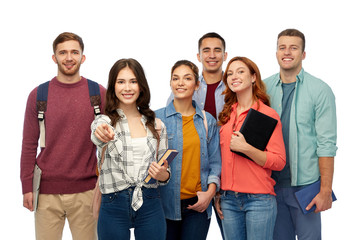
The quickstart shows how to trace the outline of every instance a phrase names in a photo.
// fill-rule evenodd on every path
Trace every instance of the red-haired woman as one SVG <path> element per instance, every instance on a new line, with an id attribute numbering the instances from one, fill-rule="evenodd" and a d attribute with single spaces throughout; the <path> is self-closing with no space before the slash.
<path id="1" fill-rule="evenodd" d="M 216 207 L 220 216 L 221 216 L 225 239 L 272 239 L 277 210 L 274 188 L 275 181 L 271 177 L 272 170 L 280 171 L 284 166 L 286 159 L 280 119 L 276 111 L 269 107 L 270 103 L 258 68 L 255 63 L 245 57 L 235 57 L 229 61 L 222 80 L 226 84 L 224 110 L 219 114 L 220 132 L 220 142 L 222 159 L 221 190 L 217 196 Z M 244 137 L 239 131 L 250 109 L 252 108 L 278 120 L 277 124 L 265 150 L 261 151 L 247 143 Z M 231 150 L 243 153 L 252 159 L 252 161 L 231 151 Z"/>

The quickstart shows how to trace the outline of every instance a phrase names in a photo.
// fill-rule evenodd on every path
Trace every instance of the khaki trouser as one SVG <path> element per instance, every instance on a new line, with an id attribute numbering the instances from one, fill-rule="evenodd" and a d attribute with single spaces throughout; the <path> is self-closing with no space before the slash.
<path id="1" fill-rule="evenodd" d="M 72 235 L 73 240 L 97 240 L 97 220 L 93 217 L 91 207 L 92 202 L 93 190 L 92 190 L 81 193 L 71 194 L 40 194 L 39 199 L 38 208 L 35 214 L 35 222 L 36 240 L 61 240 L 65 221 L 67 218 Z"/>

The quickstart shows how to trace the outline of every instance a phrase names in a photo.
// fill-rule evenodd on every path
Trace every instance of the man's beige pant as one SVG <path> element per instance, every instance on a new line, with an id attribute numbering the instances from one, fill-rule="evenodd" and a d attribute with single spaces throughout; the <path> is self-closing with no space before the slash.
<path id="1" fill-rule="evenodd" d="M 97 240 L 97 221 L 93 217 L 91 207 L 92 202 L 93 190 L 92 190 L 81 193 L 71 194 L 40 194 L 39 199 L 38 208 L 35 214 L 35 222 L 36 240 L 61 240 L 65 221 L 67 218 L 72 235 L 73 240 Z"/>

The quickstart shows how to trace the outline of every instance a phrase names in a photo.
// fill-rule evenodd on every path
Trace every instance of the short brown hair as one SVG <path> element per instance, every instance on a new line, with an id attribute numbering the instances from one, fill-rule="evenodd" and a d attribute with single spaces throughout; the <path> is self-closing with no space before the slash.
<path id="1" fill-rule="evenodd" d="M 64 42 L 72 40 L 79 42 L 79 44 L 83 53 L 84 49 L 84 45 L 83 41 L 81 37 L 73 33 L 69 32 L 63 32 L 54 40 L 53 45 L 53 52 L 55 53 L 57 45 Z"/>
<path id="2" fill-rule="evenodd" d="M 224 38 L 222 37 L 217 33 L 213 32 L 208 32 L 210 33 L 207 33 L 200 38 L 198 42 L 198 50 L 200 53 L 200 48 L 203 40 L 207 38 L 216 38 L 220 40 L 221 40 L 222 44 L 224 49 L 223 49 L 225 53 L 226 45 Z"/>
<path id="3" fill-rule="evenodd" d="M 296 29 L 286 29 L 284 30 L 278 34 L 278 39 L 283 36 L 299 37 L 301 38 L 303 43 L 302 49 L 303 53 L 305 49 L 305 37 L 303 33 Z"/>

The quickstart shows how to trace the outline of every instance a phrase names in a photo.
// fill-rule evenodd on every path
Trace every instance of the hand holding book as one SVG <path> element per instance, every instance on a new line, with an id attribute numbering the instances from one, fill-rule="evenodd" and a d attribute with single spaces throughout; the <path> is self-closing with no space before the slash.
<path id="1" fill-rule="evenodd" d="M 248 113 L 240 130 L 241 134 L 248 144 L 262 151 L 265 150 L 268 143 L 277 124 L 277 120 L 258 111 L 254 109 L 250 108 Z M 253 160 L 249 156 L 245 155 L 242 151 L 230 150 L 235 153 L 251 160 Z"/>
<path id="2" fill-rule="evenodd" d="M 178 152 L 177 150 L 171 149 L 167 149 L 163 155 L 161 157 L 155 166 L 156 169 L 158 169 L 158 166 L 162 166 L 166 163 L 165 162 L 169 165 L 176 156 L 177 156 Z M 149 170 L 149 174 L 145 177 L 144 182 L 148 184 L 153 184 L 157 181 L 151 176 L 152 173 L 153 177 L 154 172 L 153 171 L 150 175 L 150 172 Z M 150 165 L 150 166 L 151 167 L 153 164 Z M 167 167 L 164 169 L 167 169 L 168 165 Z M 169 177 L 168 174 L 167 177 Z M 158 179 L 158 180 L 162 181 L 159 179 Z M 154 170 L 153 168 L 152 171 Z M 165 181 L 167 180 L 166 178 Z M 150 168 L 148 169 L 150 170 Z"/>
<path id="3" fill-rule="evenodd" d="M 163 165 L 161 165 L 156 162 L 152 162 L 149 168 L 148 172 L 150 177 L 159 181 L 165 182 L 170 176 L 168 171 L 167 170 L 168 166 L 168 162 L 169 161 L 165 160 L 163 161 Z"/>
<path id="4" fill-rule="evenodd" d="M 241 132 L 233 132 L 232 137 L 230 143 L 230 147 L 231 151 L 235 152 L 240 155 L 245 157 L 253 161 L 259 165 L 262 166 L 266 165 L 265 164 L 267 159 L 266 154 L 263 150 L 260 150 L 247 142 L 244 136 Z"/>

